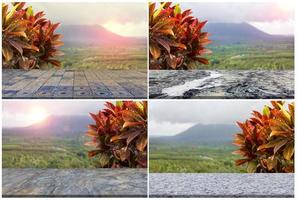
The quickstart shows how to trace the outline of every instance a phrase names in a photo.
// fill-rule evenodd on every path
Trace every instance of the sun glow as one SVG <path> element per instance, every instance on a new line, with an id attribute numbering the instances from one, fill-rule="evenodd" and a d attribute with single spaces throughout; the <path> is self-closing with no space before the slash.
<path id="1" fill-rule="evenodd" d="M 34 124 L 35 123 L 41 122 L 42 121 L 46 119 L 48 115 L 47 111 L 44 108 L 40 107 L 33 107 L 28 116 L 30 122 Z"/>
<path id="2" fill-rule="evenodd" d="M 282 1 L 278 3 L 279 8 L 284 12 L 288 12 L 293 10 L 294 8 L 294 1 L 290 1 L 292 0 L 288 1 Z"/>
<path id="3" fill-rule="evenodd" d="M 147 30 L 146 29 L 147 25 L 145 22 L 141 23 L 129 23 L 131 22 L 125 23 L 121 23 L 114 21 L 110 21 L 100 25 L 104 26 L 103 27 L 109 31 L 122 36 L 128 36 L 145 37 L 146 35 Z"/>
<path id="4" fill-rule="evenodd" d="M 114 33 L 120 34 L 122 29 L 123 28 L 121 24 L 113 22 L 110 22 L 103 24 L 104 27 L 110 31 Z"/>

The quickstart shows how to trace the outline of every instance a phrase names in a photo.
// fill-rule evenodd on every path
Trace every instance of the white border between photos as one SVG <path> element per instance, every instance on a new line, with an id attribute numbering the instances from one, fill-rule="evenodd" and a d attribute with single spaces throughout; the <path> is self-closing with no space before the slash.
<path id="1" fill-rule="evenodd" d="M 147 99 L 132 99 L 135 100 L 148 100 L 148 123 L 150 114 L 149 109 L 150 108 L 149 101 L 178 101 L 182 102 L 193 101 L 249 101 L 271 101 L 268 99 L 218 99 L 180 99 L 176 100 L 170 99 L 149 99 L 149 73 L 147 75 L 147 91 L 148 95 Z M 0 121 L 1 129 L 1 137 L 0 135 L 1 143 L 1 154 L 0 152 L 1 160 L 1 167 L 2 165 L 2 109 L 3 111 L 2 104 L 3 101 L 83 101 L 114 101 L 117 99 L 2 99 L 2 91 L 1 94 L 1 123 Z M 146 3 L 151 2 L 146 0 L 109 0 L 111 1 L 105 0 L 85 0 L 87 1 L 79 0 L 40 0 L 27 0 L 26 2 L 57 2 L 55 3 L 68 2 L 70 3 L 75 2 L 118 2 L 127 3 L 131 2 L 136 3 Z M 257 3 L 262 2 L 279 2 L 280 0 L 199 0 L 193 1 L 181 0 L 177 1 L 175 0 L 172 2 L 222 2 L 220 3 L 227 2 L 253 2 Z M 296 67 L 296 52 L 297 52 L 296 48 L 297 44 L 296 39 L 294 39 L 294 47 L 295 45 L 294 54 L 294 65 L 295 63 L 294 69 L 295 79 L 297 78 Z M 149 161 L 147 171 L 148 171 L 147 190 L 149 195 Z M 295 5 L 295 13 L 296 9 L 297 1 L 291 0 L 281 0 L 283 1 L 294 1 Z M 297 91 L 296 80 L 294 80 L 294 91 Z M 2 83 L 2 66 L 1 68 L 0 79 Z M 147 40 L 147 56 L 149 51 L 148 44 L 148 37 Z M 294 31 L 295 35 L 297 31 L 297 27 L 295 24 Z M 147 58 L 147 68 L 149 72 L 149 62 Z M 149 160 L 149 144 L 148 146 L 148 162 Z M 2 193 L 2 178 L 1 179 L 1 195 Z M 240 198 L 243 199 L 258 199 L 256 198 Z M 122 198 L 120 199 L 127 200 L 132 198 Z M 201 199 L 214 199 L 212 198 L 198 198 Z M 14 2 L 5 0 L 1 2 Z M 0 172 L 1 178 L 2 176 L 2 167 Z M 88 198 L 75 198 L 78 199 L 90 199 Z M 134 198 L 137 199 L 148 199 L 146 198 Z M 156 2 L 160 2 L 163 0 L 156 0 Z M 21 199 L 19 198 L 8 198 L 11 199 Z M 234 198 L 223 198 L 226 199 L 236 199 Z M 297 182 L 295 177 L 295 187 Z M 112 200 L 117 198 L 107 198 Z M 296 104 L 296 98 L 295 96 L 294 101 Z M 131 100 L 129 99 L 119 99 L 122 100 Z M 37 199 L 35 198 L 25 198 L 28 199 Z M 295 172 L 297 168 L 295 163 Z M 44 199 L 52 199 L 50 198 L 41 198 Z M 164 199 L 172 199 L 170 198 L 161 198 Z M 295 23 L 296 21 L 296 13 L 295 15 Z M 149 133 L 149 125 L 148 127 L 148 135 Z M 296 195 L 296 187 L 295 189 L 295 197 Z M 149 143 L 149 136 L 148 138 L 148 145 Z M 158 199 L 156 198 L 149 198 L 152 199 Z M 175 198 L 178 199 L 184 199 L 182 198 Z M 1 50 L 2 48 L 2 42 L 1 44 Z M 2 62 L 2 56 L 1 58 L 1 64 Z M 295 120 L 296 118 L 296 112 L 295 114 Z M 295 161 L 296 159 L 296 153 L 295 155 Z M 66 198 L 72 198 L 71 196 Z M 107 199 L 106 197 L 101 199 Z M 271 197 L 266 199 L 272 199 Z M 2 89 L 2 84 L 0 87 Z M 287 101 L 292 101 L 291 99 Z"/>

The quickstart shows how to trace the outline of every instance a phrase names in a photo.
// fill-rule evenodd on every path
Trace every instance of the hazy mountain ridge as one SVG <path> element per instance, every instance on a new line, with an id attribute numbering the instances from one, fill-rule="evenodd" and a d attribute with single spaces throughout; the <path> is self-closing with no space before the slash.
<path id="1" fill-rule="evenodd" d="M 93 123 L 91 118 L 87 115 L 63 116 L 53 116 L 53 115 L 40 122 L 29 126 L 23 127 L 9 127 L 11 128 L 4 127 L 2 130 L 2 134 L 5 135 L 30 136 L 51 136 L 64 137 L 84 135 L 87 129 L 87 125 Z"/>
<path id="2" fill-rule="evenodd" d="M 78 46 L 84 45 L 93 46 L 116 45 L 146 45 L 146 38 L 134 37 L 126 37 L 112 32 L 100 25 L 61 25 L 57 31 L 59 33 L 63 35 L 62 41 L 65 43 L 65 46 Z M 213 23 L 209 22 L 206 25 L 204 30 L 210 32 L 210 39 L 214 42 L 211 44 L 224 44 L 247 43 L 262 41 L 287 40 L 291 40 L 295 37 L 293 36 L 271 35 L 266 33 L 247 23 Z"/>
<path id="3" fill-rule="evenodd" d="M 235 134 L 239 132 L 239 128 L 234 124 L 220 124 L 210 125 L 196 124 L 188 129 L 176 135 L 172 136 L 166 136 L 154 137 L 150 138 L 150 142 L 158 144 L 159 143 L 174 144 L 174 145 L 178 144 L 185 145 L 187 144 L 192 145 L 217 145 L 222 144 L 222 145 L 231 143 Z"/>
<path id="4" fill-rule="evenodd" d="M 65 43 L 65 46 L 88 45 L 92 46 L 111 45 L 127 45 L 146 44 L 146 38 L 134 37 L 127 37 L 119 35 L 110 31 L 99 25 L 62 25 L 57 31 L 58 33 L 63 35 L 62 41 Z"/>
<path id="5" fill-rule="evenodd" d="M 247 23 L 207 23 L 205 26 L 205 31 L 208 31 L 210 34 L 210 38 L 213 42 L 213 44 L 226 44 L 245 43 L 249 42 L 247 43 L 255 42 L 259 41 L 290 40 L 294 39 L 294 36 L 274 35 L 269 34 L 264 32 L 253 26 Z"/>

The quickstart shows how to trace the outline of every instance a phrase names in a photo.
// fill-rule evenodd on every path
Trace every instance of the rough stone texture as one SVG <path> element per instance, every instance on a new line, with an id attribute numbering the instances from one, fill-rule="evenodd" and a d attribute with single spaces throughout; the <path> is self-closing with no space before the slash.
<path id="1" fill-rule="evenodd" d="M 149 192 L 150 197 L 294 197 L 294 174 L 244 174 L 222 173 L 211 173 L 207 174 L 191 173 L 150 173 L 149 178 Z"/>
<path id="2" fill-rule="evenodd" d="M 126 168 L 118 169 L 69 169 L 65 170 L 59 169 L 27 169 L 2 169 L 2 195 L 6 197 L 17 196 L 33 197 L 38 196 L 65 196 L 86 197 L 90 196 L 107 197 L 147 197 L 147 169 L 130 169 Z"/>
<path id="3" fill-rule="evenodd" d="M 146 70 L 29 70 L 31 71 L 7 69 L 2 71 L 2 94 L 3 98 L 49 98 L 97 98 L 147 98 L 147 74 Z"/>
<path id="4" fill-rule="evenodd" d="M 188 71 L 180 70 L 179 71 L 173 70 L 151 70 L 149 74 L 149 86 L 150 98 L 241 98 L 245 99 L 250 98 L 256 99 L 261 98 L 265 98 L 269 99 L 274 98 L 294 98 L 294 70 L 219 70 L 215 71 L 203 70 L 192 70 Z"/>

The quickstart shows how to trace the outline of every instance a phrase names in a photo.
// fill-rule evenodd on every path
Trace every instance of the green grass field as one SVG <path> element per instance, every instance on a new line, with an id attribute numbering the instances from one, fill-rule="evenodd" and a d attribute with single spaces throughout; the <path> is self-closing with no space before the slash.
<path id="1" fill-rule="evenodd" d="M 146 46 L 138 46 L 140 47 L 120 48 L 121 47 L 115 48 L 106 48 L 108 47 L 103 48 L 95 47 L 62 47 L 61 50 L 64 54 L 63 56 L 59 57 L 59 59 L 62 63 L 62 67 L 65 69 L 147 69 L 147 65 Z"/>
<path id="2" fill-rule="evenodd" d="M 74 138 L 70 139 L 58 138 L 25 138 L 13 136 L 3 136 L 2 149 L 2 167 L 5 168 L 95 168 L 99 163 L 97 159 L 92 159 L 88 158 L 87 153 L 87 148 L 83 146 L 84 138 Z"/>
<path id="3" fill-rule="evenodd" d="M 267 70 L 271 69 L 276 70 L 289 69 L 294 70 L 294 43 L 291 41 L 276 41 L 272 43 L 266 42 L 257 42 L 249 44 L 216 45 L 212 44 L 207 47 L 212 51 L 212 54 L 206 56 L 210 61 L 210 65 L 199 65 L 196 69 L 238 69 L 242 70 L 255 69 L 260 69 Z M 67 46 L 60 48 L 64 55 L 58 58 L 62 63 L 62 67 L 65 69 L 146 69 L 147 63 L 146 46 L 127 47 L 115 47 L 117 48 L 109 47 L 75 47 Z"/>
<path id="4" fill-rule="evenodd" d="M 154 173 L 158 172 L 175 173 L 179 172 L 194 173 L 234 173 L 245 172 L 245 168 L 235 166 L 234 161 L 239 157 L 230 153 L 236 148 L 232 146 L 209 147 L 189 146 L 185 146 L 158 144 L 150 144 L 149 161 L 149 168 L 150 172 Z"/>
<path id="5" fill-rule="evenodd" d="M 258 42 L 254 44 L 245 44 L 223 45 L 209 45 L 208 48 L 212 51 L 211 55 L 206 56 L 210 61 L 210 65 L 199 65 L 198 69 L 240 69 L 244 70 L 253 69 L 257 69 L 270 70 L 268 69 L 279 70 L 287 69 L 294 70 L 294 43 L 289 41 L 285 41 L 281 42 L 277 42 L 270 43 L 266 42 Z"/>

